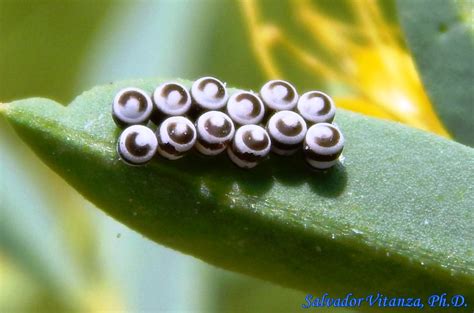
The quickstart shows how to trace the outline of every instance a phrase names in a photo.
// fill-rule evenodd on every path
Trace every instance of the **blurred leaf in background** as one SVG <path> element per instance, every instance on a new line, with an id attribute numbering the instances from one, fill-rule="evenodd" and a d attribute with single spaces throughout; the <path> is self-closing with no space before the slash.
<path id="1" fill-rule="evenodd" d="M 431 1 L 399 1 L 397 8 L 393 1 L 359 0 L 335 1 L 281 1 L 276 5 L 266 1 L 249 0 L 240 2 L 247 23 L 253 50 L 267 78 L 288 77 L 304 90 L 311 89 L 316 85 L 330 90 L 335 96 L 339 106 L 365 114 L 397 121 L 447 137 L 452 133 L 455 139 L 463 143 L 472 145 L 474 124 L 473 110 L 474 92 L 472 86 L 474 79 L 474 37 L 472 17 L 474 6 L 472 1 L 439 0 Z M 398 21 L 397 14 L 400 13 L 409 42 L 414 53 L 415 61 L 404 44 Z M 418 69 L 425 80 L 423 86 Z M 448 126 L 447 130 L 441 121 Z"/>
<path id="2" fill-rule="evenodd" d="M 448 1 L 440 0 L 420 0 L 416 1 L 398 0 L 398 4 L 400 19 L 410 48 L 415 58 L 426 89 L 441 118 L 457 140 L 462 143 L 474 146 L 474 141 L 474 6 L 474 2 L 467 0 Z M 431 10 L 425 10 L 428 5 Z"/>
<path id="3" fill-rule="evenodd" d="M 145 0 L 138 1 L 114 0 L 56 0 L 20 1 L 0 0 L 0 102 L 33 96 L 43 96 L 66 103 L 92 86 L 112 81 L 152 76 L 194 78 L 204 75 L 214 75 L 236 86 L 256 90 L 270 77 L 281 77 L 294 82 L 300 91 L 318 88 L 335 94 L 338 106 L 367 114 L 398 121 L 446 136 L 448 132 L 432 107 L 409 52 L 403 43 L 394 1 L 349 0 L 291 1 Z M 86 202 L 36 158 L 1 120 L 0 135 L 1 156 L 0 171 L 0 308 L 17 308 L 24 311 L 54 308 L 118 309 L 139 310 L 189 310 L 211 312 L 293 311 L 297 309 L 304 297 L 303 293 L 289 290 L 253 279 L 213 268 L 201 262 L 157 245 L 114 221 Z M 26 296 L 17 298 L 20 289 Z"/>
<path id="4" fill-rule="evenodd" d="M 397 25 L 393 21 L 394 9 L 388 2 L 350 0 L 346 2 L 339 1 L 337 6 L 327 1 L 313 2 L 306 0 L 288 2 L 289 8 L 281 8 L 279 12 L 290 12 L 285 16 L 293 21 L 293 28 L 297 27 L 305 34 L 301 37 L 275 15 L 268 12 L 262 2 L 249 0 L 240 2 L 248 25 L 253 48 L 263 70 L 269 78 L 288 77 L 304 90 L 321 86 L 340 96 L 335 99 L 339 106 L 373 116 L 394 120 L 444 136 L 449 136 L 433 109 L 424 89 L 409 53 L 403 45 Z M 295 74 L 295 69 L 301 70 Z"/>

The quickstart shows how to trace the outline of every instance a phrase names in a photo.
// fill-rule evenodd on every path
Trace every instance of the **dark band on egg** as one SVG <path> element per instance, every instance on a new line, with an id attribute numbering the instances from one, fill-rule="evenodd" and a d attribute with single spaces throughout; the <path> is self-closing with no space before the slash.
<path id="1" fill-rule="evenodd" d="M 322 98 L 323 100 L 323 106 L 318 112 L 318 114 L 323 115 L 327 114 L 330 112 L 331 108 L 331 103 L 327 96 L 319 92 L 312 92 L 312 93 L 308 95 L 308 100 L 314 98 Z"/>
<path id="2" fill-rule="evenodd" d="M 167 127 L 168 136 L 176 143 L 181 144 L 186 144 L 190 142 L 195 135 L 193 129 L 192 129 L 187 125 L 186 124 L 186 129 L 184 133 L 180 134 L 176 134 L 173 130 L 177 127 L 177 123 L 172 122 L 174 123 L 169 123 Z"/>
<path id="3" fill-rule="evenodd" d="M 149 146 L 151 145 L 147 144 L 142 146 L 141 145 L 137 145 L 136 140 L 136 139 L 139 134 L 138 132 L 129 133 L 125 141 L 125 146 L 128 152 L 133 155 L 139 157 L 145 156 L 149 151 L 151 147 Z"/>
<path id="4" fill-rule="evenodd" d="M 269 140 L 267 136 L 264 136 L 262 141 L 255 141 L 255 140 L 252 135 L 252 131 L 248 130 L 243 134 L 243 138 L 242 139 L 245 145 L 250 148 L 257 151 L 261 151 L 268 147 L 269 143 Z"/>
<path id="5" fill-rule="evenodd" d="M 303 128 L 302 124 L 298 121 L 297 125 L 293 127 L 289 126 L 288 125 L 284 123 L 282 119 L 280 119 L 276 124 L 276 128 L 283 134 L 286 136 L 291 137 L 293 137 L 301 133 L 303 129 Z"/>
<path id="6" fill-rule="evenodd" d="M 295 144 L 287 144 L 277 141 L 271 134 L 270 137 L 272 142 L 272 146 L 278 149 L 282 150 L 286 150 L 290 151 L 299 149 L 301 146 L 301 142 L 299 142 Z"/>
<path id="7" fill-rule="evenodd" d="M 125 107 L 126 103 L 132 98 L 138 99 L 137 100 L 139 104 L 138 112 L 143 112 L 146 110 L 147 106 L 147 100 L 145 96 L 139 92 L 134 90 L 129 90 L 131 91 L 124 92 L 119 98 L 118 102 L 120 106 Z"/>
<path id="8" fill-rule="evenodd" d="M 338 130 L 333 127 L 328 126 L 327 128 L 331 130 L 332 134 L 330 137 L 324 138 L 315 138 L 313 139 L 316 144 L 322 147 L 330 147 L 334 146 L 338 143 L 340 139 L 340 135 Z"/>
<path id="9" fill-rule="evenodd" d="M 269 86 L 270 89 L 272 89 L 278 86 L 283 86 L 285 87 L 287 91 L 287 95 L 282 99 L 289 102 L 290 102 L 294 100 L 296 96 L 296 95 L 293 88 L 287 82 L 283 81 L 274 81 L 276 82 L 272 82 Z"/>
<path id="10" fill-rule="evenodd" d="M 237 102 L 239 102 L 243 100 L 247 100 L 251 102 L 253 105 L 252 109 L 251 114 L 249 117 L 253 118 L 258 116 L 261 112 L 261 108 L 259 98 L 258 100 L 257 96 L 247 93 L 242 93 L 238 95 L 235 98 Z"/>
<path id="11" fill-rule="evenodd" d="M 178 156 L 180 156 L 184 154 L 183 152 L 180 152 L 175 149 L 170 143 L 162 143 L 160 139 L 160 141 L 159 146 L 161 150 L 171 155 Z"/>
<path id="12" fill-rule="evenodd" d="M 228 136 L 232 131 L 232 125 L 228 120 L 224 119 L 224 125 L 222 126 L 218 126 L 213 124 L 211 118 L 208 118 L 205 123 L 205 127 L 209 134 L 215 137 L 224 138 Z"/>
<path id="13" fill-rule="evenodd" d="M 201 139 L 198 139 L 197 142 L 206 149 L 213 151 L 223 150 L 226 147 L 226 143 L 210 143 Z"/>
<path id="14" fill-rule="evenodd" d="M 323 162 L 328 162 L 336 160 L 341 154 L 343 150 L 342 148 L 337 152 L 333 154 L 325 155 L 317 153 L 316 153 L 312 150 L 306 145 L 305 145 L 303 149 L 305 156 L 309 159 L 314 161 Z"/>
<path id="15" fill-rule="evenodd" d="M 212 84 L 216 85 L 218 89 L 216 94 L 214 96 L 217 98 L 223 99 L 225 96 L 226 92 L 225 88 L 220 81 L 217 80 L 213 78 L 208 78 L 203 80 L 199 83 L 198 88 L 200 91 L 204 91 L 207 84 L 211 83 Z"/>
<path id="16" fill-rule="evenodd" d="M 262 158 L 262 157 L 251 153 L 241 152 L 236 148 L 235 144 L 233 144 L 232 149 L 232 153 L 239 159 L 246 162 L 253 163 L 260 161 Z"/>
<path id="17" fill-rule="evenodd" d="M 174 91 L 177 91 L 181 96 L 181 100 L 180 98 L 179 104 L 184 105 L 188 100 L 188 95 L 187 91 L 180 86 L 180 85 L 169 83 L 162 88 L 161 92 L 161 96 L 165 97 L 163 98 L 168 98 L 170 93 Z"/>

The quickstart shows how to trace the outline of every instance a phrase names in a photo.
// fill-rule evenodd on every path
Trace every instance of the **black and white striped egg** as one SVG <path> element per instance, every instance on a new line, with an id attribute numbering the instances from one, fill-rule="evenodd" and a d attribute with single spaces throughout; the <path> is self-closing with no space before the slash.
<path id="1" fill-rule="evenodd" d="M 311 91 L 302 95 L 298 101 L 297 108 L 297 112 L 310 124 L 325 122 L 330 123 L 332 122 L 335 116 L 336 110 L 333 99 L 326 94 L 320 91 Z"/>
<path id="2" fill-rule="evenodd" d="M 212 77 L 202 77 L 195 81 L 192 85 L 190 92 L 195 108 L 197 112 L 216 110 L 220 110 L 225 106 L 227 101 L 229 97 L 225 84 L 216 78 Z"/>
<path id="3" fill-rule="evenodd" d="M 148 163 L 154 156 L 157 150 L 158 142 L 154 132 L 148 127 L 141 125 L 133 125 L 126 128 L 119 137 L 117 144 L 117 150 L 121 160 L 130 165 L 142 165 Z"/>
<path id="4" fill-rule="evenodd" d="M 265 129 L 258 125 L 250 124 L 239 127 L 235 133 L 232 143 L 227 150 L 229 157 L 233 163 L 242 168 L 253 168 L 263 159 L 269 154 L 271 147 L 271 140 Z"/>
<path id="5" fill-rule="evenodd" d="M 112 105 L 112 115 L 113 119 L 118 126 L 123 128 L 131 125 L 142 124 L 146 124 L 149 120 L 152 113 L 153 107 L 152 101 L 146 92 L 138 88 L 130 87 L 120 90 L 114 97 Z"/>
<path id="6" fill-rule="evenodd" d="M 166 119 L 161 123 L 156 132 L 156 136 L 158 140 L 158 153 L 162 156 L 170 160 L 175 160 L 183 157 L 185 153 L 192 149 L 197 139 L 197 135 L 195 127 L 191 121 L 187 118 L 182 116 L 174 116 Z"/>
<path id="7" fill-rule="evenodd" d="M 238 91 L 232 95 L 229 99 L 227 103 L 226 109 L 227 113 L 234 123 L 238 125 L 257 124 L 261 122 L 265 114 L 265 108 L 263 103 L 257 95 L 251 92 L 243 91 Z"/>
<path id="8" fill-rule="evenodd" d="M 199 117 L 196 122 L 196 129 L 198 136 L 195 147 L 201 153 L 205 155 L 216 155 L 224 151 L 229 143 L 232 139 L 235 131 L 234 124 L 228 115 L 219 111 L 208 111 Z"/>
<path id="9" fill-rule="evenodd" d="M 282 155 L 291 155 L 301 148 L 301 144 L 305 137 L 307 130 L 306 122 L 304 120 L 300 115 L 292 111 L 285 110 L 276 112 L 268 121 L 266 127 L 272 142 L 272 151 L 277 154 Z"/>
<path id="10" fill-rule="evenodd" d="M 164 119 L 170 116 L 178 116 L 187 114 L 191 107 L 191 97 L 186 87 L 179 83 L 173 82 L 167 82 L 158 86 L 154 91 L 152 95 L 152 99 L 154 104 L 154 110 L 152 118 L 155 123 L 158 124 Z"/>
<path id="11" fill-rule="evenodd" d="M 288 82 L 283 80 L 270 80 L 262 86 L 260 92 L 260 96 L 263 102 L 266 106 L 269 111 L 291 110 L 296 106 L 298 99 L 298 94 L 294 86 Z"/>
<path id="12" fill-rule="evenodd" d="M 344 148 L 344 138 L 341 132 L 335 125 L 328 123 L 317 123 L 310 127 L 307 132 L 304 140 L 303 149 L 306 160 L 311 166 L 317 169 L 326 169 L 336 164 Z"/>

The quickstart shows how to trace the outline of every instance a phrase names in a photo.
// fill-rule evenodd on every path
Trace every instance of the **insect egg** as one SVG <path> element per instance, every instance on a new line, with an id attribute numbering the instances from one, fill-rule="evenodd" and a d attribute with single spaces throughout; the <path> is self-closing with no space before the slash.
<path id="1" fill-rule="evenodd" d="M 191 106 L 191 97 L 187 89 L 182 85 L 178 83 L 171 82 L 167 82 L 160 85 L 155 89 L 152 96 L 155 107 L 155 110 L 152 118 L 156 124 L 162 119 L 167 116 L 175 116 L 182 115 L 186 114 L 189 110 Z"/>
<path id="2" fill-rule="evenodd" d="M 257 95 L 250 92 L 244 91 L 240 91 L 233 94 L 229 99 L 227 103 L 227 112 L 231 119 L 237 124 L 241 125 L 254 124 L 258 124 L 263 119 L 265 112 L 265 108 L 262 102 Z"/>
<path id="3" fill-rule="evenodd" d="M 300 115 L 292 111 L 285 111 L 287 110 L 277 112 L 270 118 L 267 124 L 267 130 L 270 136 L 272 143 L 272 151 L 277 154 L 282 155 L 289 155 L 295 153 L 301 146 L 301 144 L 304 139 L 307 129 L 306 123 Z"/>
<path id="4" fill-rule="evenodd" d="M 196 135 L 196 130 L 192 122 L 187 118 L 180 116 L 173 116 L 164 120 L 156 131 L 156 136 L 158 139 L 158 153 L 164 157 L 171 160 L 175 160 L 183 157 L 186 152 L 192 149 L 196 141 L 197 133 Z"/>
<path id="5" fill-rule="evenodd" d="M 333 121 L 336 111 L 334 103 L 331 97 L 324 93 L 319 91 L 311 91 L 302 95 L 299 100 L 297 106 L 297 110 L 303 117 L 307 122 L 312 124 L 317 123 L 326 122 L 330 123 Z"/>
<path id="6" fill-rule="evenodd" d="M 271 145 L 271 140 L 265 129 L 260 126 L 251 124 L 240 127 L 235 133 L 233 141 L 227 150 L 230 159 L 238 166 L 242 168 L 252 168 L 256 166 L 260 160 L 267 156 L 270 151 Z"/>
<path id="7" fill-rule="evenodd" d="M 119 91 L 114 98 L 112 106 L 112 118 L 119 127 L 124 127 L 137 124 L 146 124 L 148 121 L 151 115 L 153 107 L 151 99 L 145 91 L 137 88 L 129 87 L 130 88 L 125 88 Z"/>
<path id="8" fill-rule="evenodd" d="M 120 135 L 117 145 L 117 150 L 119 155 L 124 162 L 130 165 L 142 165 L 150 161 L 156 153 L 158 143 L 154 132 L 146 126 L 140 125 L 133 125 L 126 128 Z"/>
<path id="9" fill-rule="evenodd" d="M 260 95 L 264 103 L 270 111 L 291 110 L 296 106 L 298 99 L 298 95 L 296 90 L 289 82 L 282 80 L 272 80 L 265 83 L 262 87 L 260 91 Z"/>
<path id="10" fill-rule="evenodd" d="M 193 82 L 190 92 L 193 100 L 193 104 L 197 107 L 198 111 L 207 110 L 217 110 L 222 109 L 225 105 L 228 99 L 228 93 L 224 83 L 216 78 L 212 77 L 203 77 Z"/>
<path id="11" fill-rule="evenodd" d="M 196 143 L 196 147 L 198 151 L 205 155 L 216 155 L 224 151 L 233 136 L 235 131 L 233 122 L 226 114 L 219 111 L 210 111 L 201 115 L 196 122 L 196 128 L 198 136 Z"/>
<path id="12" fill-rule="evenodd" d="M 307 132 L 304 140 L 303 149 L 307 162 L 313 167 L 319 169 L 326 169 L 336 164 L 339 157 L 344 147 L 344 137 L 337 127 L 329 123 L 317 123 L 310 127 Z"/>

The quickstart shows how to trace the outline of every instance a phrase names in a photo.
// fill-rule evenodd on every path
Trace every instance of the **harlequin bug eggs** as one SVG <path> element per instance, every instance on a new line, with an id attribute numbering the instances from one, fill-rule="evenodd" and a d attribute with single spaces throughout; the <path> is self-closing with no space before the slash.
<path id="1" fill-rule="evenodd" d="M 145 91 L 137 88 L 129 87 L 130 88 L 125 88 L 119 91 L 114 98 L 112 106 L 112 116 L 117 126 L 122 127 L 138 124 L 146 124 L 148 121 L 152 112 L 153 105 L 151 100 Z"/>
<path id="2" fill-rule="evenodd" d="M 265 112 L 265 108 L 262 102 L 257 95 L 250 92 L 240 91 L 233 94 L 228 100 L 226 109 L 228 114 L 233 121 L 237 124 L 241 125 L 254 124 L 258 124 L 263 119 Z"/>
<path id="3" fill-rule="evenodd" d="M 180 116 L 173 116 L 164 120 L 156 131 L 156 136 L 158 140 L 158 153 L 164 157 L 171 160 L 175 160 L 183 157 L 185 153 L 193 148 L 197 137 L 196 130 L 192 122 L 187 118 Z"/>
<path id="4" fill-rule="evenodd" d="M 230 159 L 238 166 L 242 168 L 252 168 L 256 166 L 260 160 L 267 156 L 270 151 L 271 145 L 271 140 L 265 129 L 257 125 L 250 124 L 240 127 L 235 133 L 234 138 L 232 143 L 227 150 Z"/>
<path id="5" fill-rule="evenodd" d="M 277 154 L 282 155 L 289 155 L 294 153 L 300 148 L 305 136 L 307 129 L 304 119 L 298 114 L 294 112 L 285 110 L 277 112 L 270 118 L 267 124 L 267 130 L 270 136 L 272 143 L 272 151 Z"/>
<path id="6" fill-rule="evenodd" d="M 205 155 L 216 155 L 224 151 L 233 136 L 235 131 L 233 122 L 227 115 L 219 111 L 210 111 L 201 115 L 196 122 L 196 128 L 198 136 L 196 143 L 196 147 L 198 151 Z"/>
<path id="7" fill-rule="evenodd" d="M 117 150 L 120 157 L 124 162 L 130 165 L 142 165 L 150 161 L 156 153 L 158 144 L 157 139 L 153 131 L 147 127 L 142 125 L 132 125 L 125 129 L 120 136 L 117 145 Z"/>
<path id="8" fill-rule="evenodd" d="M 302 95 L 299 100 L 297 106 L 297 110 L 303 117 L 307 122 L 312 124 L 315 123 L 327 122 L 329 123 L 333 121 L 336 111 L 334 103 L 331 97 L 324 93 L 319 91 L 311 91 Z"/>
<path id="9" fill-rule="evenodd" d="M 296 106 L 298 99 L 298 95 L 296 90 L 289 82 L 282 80 L 271 80 L 263 85 L 260 91 L 260 96 L 265 104 L 269 110 L 277 111 L 284 110 L 292 110 Z"/>
<path id="10" fill-rule="evenodd" d="M 155 89 L 152 96 L 155 107 L 153 119 L 156 123 L 161 120 L 159 119 L 167 116 L 175 116 L 182 115 L 186 114 L 189 110 L 191 106 L 191 97 L 187 89 L 182 85 L 178 83 L 172 82 L 168 82 L 160 85 Z"/>
<path id="11" fill-rule="evenodd" d="M 209 110 L 217 110 L 222 109 L 225 105 L 228 99 L 228 95 L 227 90 L 224 83 L 216 78 L 212 77 L 203 77 L 193 82 L 190 92 L 193 100 L 193 104 L 196 106 L 198 111 Z"/>
<path id="12" fill-rule="evenodd" d="M 337 127 L 329 123 L 318 123 L 310 127 L 307 132 L 304 140 L 303 149 L 307 162 L 313 167 L 319 169 L 326 169 L 336 164 L 339 157 L 342 152 L 344 145 L 344 137 Z"/>
<path id="13" fill-rule="evenodd" d="M 182 157 L 195 146 L 200 153 L 211 156 L 216 155 L 226 150 L 231 161 L 241 168 L 253 168 L 272 151 L 280 155 L 291 155 L 302 147 L 307 163 L 317 169 L 327 169 L 337 163 L 344 147 L 344 137 L 336 125 L 331 124 L 336 112 L 334 102 L 327 94 L 319 91 L 306 92 L 300 98 L 295 88 L 289 82 L 282 80 L 272 80 L 263 85 L 258 95 L 247 91 L 237 91 L 229 97 L 225 84 L 216 78 L 207 76 L 197 79 L 188 91 L 186 87 L 176 82 L 167 82 L 160 85 L 155 89 L 151 97 L 143 90 L 131 87 L 122 89 L 115 95 L 112 107 L 112 115 L 115 122 L 119 127 L 127 127 L 121 134 L 117 143 L 117 150 L 121 160 L 130 165 L 141 165 L 150 161 L 157 152 L 166 159 L 175 160 Z M 155 132 L 141 124 L 146 124 L 150 119 L 159 126 Z M 185 116 L 196 119 L 194 124 Z M 227 114 L 221 112 L 225 105 Z M 240 126 L 236 131 L 234 124 Z M 265 129 L 260 124 L 266 123 Z M 296 112 L 292 111 L 296 106 Z"/>

